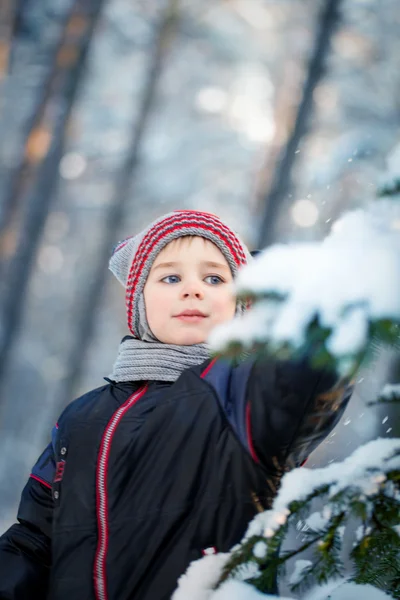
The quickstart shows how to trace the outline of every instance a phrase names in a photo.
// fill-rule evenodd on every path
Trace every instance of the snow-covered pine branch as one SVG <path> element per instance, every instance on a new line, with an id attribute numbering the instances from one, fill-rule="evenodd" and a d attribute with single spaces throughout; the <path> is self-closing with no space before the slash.
<path id="1" fill-rule="evenodd" d="M 198 583 L 208 579 L 202 576 L 203 560 L 196 562 L 182 578 L 173 600 L 258 600 L 270 598 L 262 593 L 289 559 L 310 547 L 315 549 L 315 561 L 301 561 L 291 579 L 293 591 L 313 582 L 326 585 L 304 595 L 304 600 L 321 600 L 329 597 L 336 600 L 354 600 L 360 598 L 375 600 L 400 596 L 400 439 L 378 439 L 360 448 L 344 461 L 317 470 L 297 469 L 284 476 L 272 509 L 256 516 L 241 543 L 229 554 L 206 557 L 213 562 L 213 585 L 209 579 L 205 587 Z M 234 354 L 249 350 L 274 354 L 284 358 L 306 352 L 325 365 L 334 364 L 346 376 L 355 371 L 371 340 L 393 343 L 399 339 L 400 309 L 400 202 L 382 200 L 344 216 L 333 228 L 331 234 L 322 242 L 273 246 L 265 251 L 240 273 L 236 286 L 238 296 L 244 301 L 252 301 L 246 315 L 215 330 L 210 341 L 216 352 Z M 305 541 L 300 548 L 280 553 L 279 549 L 291 523 L 305 517 L 315 497 L 325 497 L 325 508 L 321 514 L 309 516 L 302 532 Z M 338 579 L 343 572 L 341 558 L 343 532 L 346 524 L 352 517 L 360 520 L 358 537 L 350 556 L 353 566 L 352 581 Z M 378 588 L 384 588 L 394 596 L 389 596 Z"/>
<path id="2" fill-rule="evenodd" d="M 283 476 L 280 490 L 271 509 L 257 515 L 250 523 L 242 542 L 229 554 L 208 556 L 192 564 L 188 571 L 181 579 L 172 600 L 265 600 L 273 597 L 259 593 L 268 587 L 271 578 L 289 559 L 303 551 L 307 546 L 315 549 L 315 560 L 306 564 L 297 572 L 292 584 L 293 591 L 314 580 L 321 584 L 341 576 L 341 560 L 339 556 L 342 550 L 343 528 L 349 520 L 357 518 L 361 524 L 357 540 L 350 557 L 354 566 L 352 579 L 353 583 L 368 587 L 380 577 L 384 576 L 386 589 L 393 593 L 393 598 L 400 597 L 400 532 L 399 528 L 400 486 L 400 439 L 377 439 L 357 449 L 352 455 L 341 462 L 331 464 L 327 467 L 313 470 L 298 468 Z M 279 546 L 287 531 L 289 524 L 305 518 L 310 506 L 310 500 L 319 496 L 325 499 L 325 507 L 317 519 L 315 514 L 307 521 L 308 529 L 302 529 L 305 540 L 301 548 L 279 554 Z M 371 551 L 377 560 L 371 574 Z M 347 600 L 361 596 L 347 594 Z M 390 598 L 382 592 L 381 598 Z M 218 581 L 222 584 L 215 589 Z"/>
<path id="3" fill-rule="evenodd" d="M 361 359 L 369 341 L 375 337 L 392 344 L 399 336 L 400 310 L 400 237 L 398 228 L 400 221 L 400 201 L 383 200 L 370 204 L 366 210 L 360 209 L 347 214 L 335 224 L 327 238 L 320 242 L 277 245 L 265 250 L 247 267 L 242 270 L 237 280 L 236 291 L 242 300 L 251 300 L 252 305 L 245 315 L 217 328 L 209 338 L 214 351 L 228 354 L 251 350 L 274 353 L 285 358 L 297 352 L 309 352 L 311 346 L 315 360 L 326 364 L 336 363 L 343 374 L 352 373 Z"/>
<path id="4" fill-rule="evenodd" d="M 289 559 L 310 547 L 315 552 L 313 561 L 298 560 L 289 582 L 293 591 L 316 581 L 319 585 L 302 596 L 302 600 L 384 600 L 400 597 L 400 439 L 378 439 L 361 447 L 341 463 L 334 463 L 322 469 L 297 469 L 285 475 L 271 509 L 256 516 L 250 524 L 243 540 L 229 553 L 212 555 L 193 563 L 186 574 L 182 576 L 172 600 L 266 600 L 274 597 L 262 593 Z M 262 253 L 240 273 L 236 283 L 237 297 L 252 304 L 246 314 L 218 328 L 209 340 L 216 353 L 236 355 L 248 350 L 289 358 L 304 353 L 320 365 L 335 365 L 344 376 L 352 375 L 370 347 L 381 341 L 395 345 L 400 336 L 400 147 L 393 152 L 380 192 L 382 199 L 361 210 L 350 212 L 335 224 L 329 236 L 321 242 L 272 246 Z M 353 567 L 352 575 L 342 578 L 343 532 L 348 521 L 355 518 L 361 523 L 349 557 Z M 280 552 L 280 548 L 289 526 L 293 521 L 302 524 L 303 545 L 291 551 Z M 312 498 L 324 497 L 325 505 L 321 513 L 310 514 Z M 383 396 L 389 398 L 399 391 L 399 385 L 384 388 Z"/>
<path id="5" fill-rule="evenodd" d="M 383 388 L 375 402 L 372 402 L 369 404 L 382 403 L 400 402 L 400 384 L 386 384 Z"/>

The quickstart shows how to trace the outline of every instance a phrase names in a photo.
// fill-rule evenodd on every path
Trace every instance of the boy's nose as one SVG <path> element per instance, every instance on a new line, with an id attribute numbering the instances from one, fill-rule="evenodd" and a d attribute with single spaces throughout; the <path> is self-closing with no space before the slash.
<path id="1" fill-rule="evenodd" d="M 204 294 L 203 291 L 200 286 L 193 284 L 189 284 L 182 290 L 182 294 L 183 298 L 195 298 L 200 299 L 204 298 Z"/>

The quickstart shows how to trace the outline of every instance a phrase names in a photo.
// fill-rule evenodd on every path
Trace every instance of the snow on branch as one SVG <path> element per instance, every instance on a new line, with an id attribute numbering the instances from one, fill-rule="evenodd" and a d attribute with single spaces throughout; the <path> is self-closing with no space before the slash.
<path id="1" fill-rule="evenodd" d="M 360 447 L 351 455 L 341 462 L 331 464 L 326 467 L 311 470 L 302 468 L 295 469 L 283 477 L 279 492 L 275 499 L 272 509 L 259 514 L 250 523 L 244 539 L 247 539 L 255 535 L 263 535 L 267 538 L 272 536 L 286 521 L 287 517 L 290 513 L 290 506 L 294 503 L 306 501 L 321 489 L 326 488 L 325 493 L 331 498 L 347 488 L 357 489 L 359 493 L 368 496 L 377 493 L 380 484 L 387 478 L 375 475 L 400 469 L 400 439 L 391 439 L 379 438 Z"/>
<path id="2" fill-rule="evenodd" d="M 270 597 L 263 595 L 259 591 L 269 588 L 271 581 L 286 561 L 312 546 L 318 559 L 314 563 L 302 560 L 292 577 L 292 590 L 299 589 L 304 584 L 308 587 L 314 580 L 320 584 L 332 579 L 341 576 L 340 555 L 342 549 L 343 527 L 349 519 L 358 518 L 363 522 L 350 558 L 355 566 L 353 584 L 366 584 L 363 568 L 366 561 L 370 562 L 370 552 L 375 551 L 384 561 L 393 560 L 393 552 L 387 540 L 399 540 L 394 545 L 394 561 L 400 540 L 400 535 L 398 531 L 400 494 L 398 474 L 400 470 L 400 439 L 377 439 L 364 445 L 343 461 L 315 470 L 298 468 L 285 475 L 271 509 L 257 515 L 250 523 L 242 542 L 227 554 L 210 556 L 195 562 L 181 579 L 173 600 L 259 600 Z M 293 551 L 280 552 L 280 544 L 287 531 L 289 522 L 294 523 L 310 508 L 310 500 L 319 496 L 325 496 L 325 507 L 318 519 L 315 514 L 308 520 L 308 531 L 302 529 L 306 542 L 299 548 Z M 376 567 L 380 571 L 382 566 L 378 563 Z M 357 597 L 349 594 L 348 599 Z"/>
<path id="3" fill-rule="evenodd" d="M 299 557 L 288 581 L 292 592 L 308 590 L 300 597 L 304 600 L 382 600 L 400 597 L 400 439 L 376 439 L 357 449 L 349 458 L 321 469 L 295 469 L 283 477 L 271 509 L 256 516 L 250 523 L 243 540 L 228 553 L 211 555 L 193 563 L 181 579 L 172 600 L 265 600 L 275 598 L 262 592 L 274 589 L 277 575 L 281 575 L 288 560 Z M 375 343 L 397 344 L 400 333 L 400 145 L 389 158 L 388 169 L 380 190 L 381 200 L 347 214 L 334 225 L 331 232 L 322 242 L 281 244 L 267 248 L 249 265 L 241 270 L 235 285 L 238 299 L 251 304 L 246 313 L 215 329 L 209 340 L 214 352 L 229 356 L 250 351 L 286 359 L 306 353 L 319 365 L 336 365 L 343 376 L 353 375 L 361 361 Z M 293 550 L 280 550 L 290 524 L 302 531 L 302 546 Z M 400 384 L 385 386 L 378 401 L 400 400 Z M 352 549 L 342 543 L 347 523 L 359 523 Z M 312 500 L 324 497 L 324 509 L 311 514 Z M 313 560 L 302 560 L 301 552 L 313 548 Z M 351 574 L 344 578 L 343 555 L 352 568 Z"/>
<path id="4" fill-rule="evenodd" d="M 377 402 L 380 403 L 396 402 L 400 402 L 400 384 L 386 384 L 380 393 L 376 401 L 369 404 L 373 404 Z"/>
<path id="5" fill-rule="evenodd" d="M 393 600 L 392 596 L 390 596 L 382 591 L 370 585 L 361 585 L 341 579 L 336 579 L 323 586 L 319 586 L 303 596 L 303 600 L 361 600 Z M 264 594 L 258 591 L 253 587 L 243 582 L 231 580 L 225 583 L 215 593 L 200 596 L 196 595 L 196 590 L 192 589 L 188 595 L 183 596 L 175 594 L 171 600 L 294 600 L 293 598 Z"/>
<path id="6" fill-rule="evenodd" d="M 392 597 L 380 590 L 370 585 L 361 585 L 343 580 L 334 580 L 327 584 L 314 589 L 302 597 L 305 600 L 393 600 Z M 249 585 L 241 582 L 230 581 L 219 589 L 209 600 L 275 600 L 293 600 L 295 599 L 268 595 L 259 592 Z"/>
<path id="7" fill-rule="evenodd" d="M 361 585 L 341 579 L 343 580 L 335 580 L 317 588 L 304 596 L 304 600 L 393 600 L 391 596 L 371 585 Z"/>
<path id="8" fill-rule="evenodd" d="M 400 310 L 400 236 L 397 228 L 400 221 L 400 201 L 383 200 L 369 205 L 368 209 L 359 209 L 347 214 L 333 226 L 332 232 L 322 242 L 275 245 L 265 250 L 249 265 L 241 270 L 236 283 L 236 291 L 240 299 L 251 301 L 252 305 L 245 315 L 220 326 L 211 334 L 210 342 L 215 352 L 232 353 L 261 348 L 285 357 L 297 350 L 306 350 L 309 343 L 323 347 L 324 355 L 337 362 L 344 373 L 354 368 L 372 336 L 377 335 L 384 341 L 391 343 L 399 336 Z"/>

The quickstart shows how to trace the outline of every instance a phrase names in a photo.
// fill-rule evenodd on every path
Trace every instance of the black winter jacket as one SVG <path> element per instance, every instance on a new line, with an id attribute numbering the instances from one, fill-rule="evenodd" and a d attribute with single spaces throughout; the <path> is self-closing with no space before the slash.
<path id="1" fill-rule="evenodd" d="M 186 370 L 175 383 L 111 383 L 88 393 L 68 406 L 53 431 L 52 441 L 40 457 L 22 494 L 17 521 L 0 539 L 0 600 L 51 599 L 56 600 L 166 600 L 170 598 L 182 573 L 208 549 L 227 551 L 240 540 L 250 519 L 260 510 L 270 506 L 282 475 L 292 467 L 299 466 L 340 419 L 351 392 L 331 374 L 314 371 L 305 363 L 248 361 L 235 366 L 223 359 Z"/>

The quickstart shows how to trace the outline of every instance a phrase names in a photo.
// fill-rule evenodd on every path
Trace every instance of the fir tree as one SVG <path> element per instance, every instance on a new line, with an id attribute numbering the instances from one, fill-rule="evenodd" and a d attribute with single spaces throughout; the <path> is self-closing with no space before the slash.
<path id="1" fill-rule="evenodd" d="M 290 580 L 293 593 L 302 594 L 302 598 L 342 600 L 400 598 L 400 439 L 376 439 L 359 448 L 345 460 L 320 469 L 295 469 L 283 477 L 280 489 L 271 509 L 256 516 L 250 524 L 243 541 L 228 554 L 209 556 L 190 567 L 173 600 L 253 600 L 265 598 L 264 592 L 270 588 L 276 574 L 283 575 L 287 561 L 309 548 L 313 548 L 313 560 L 299 560 Z M 386 180 L 379 186 L 378 199 L 365 208 L 345 215 L 322 243 L 274 246 L 263 252 L 239 277 L 237 288 L 240 299 L 252 304 L 247 314 L 233 324 L 222 325 L 214 334 L 212 342 L 216 351 L 236 359 L 249 352 L 285 359 L 307 354 L 316 366 L 334 366 L 345 379 L 353 378 L 361 363 L 368 360 L 375 343 L 398 346 L 400 337 L 400 179 L 396 156 L 400 159 L 400 146 L 392 156 Z M 359 522 L 356 538 L 348 557 L 352 567 L 351 574 L 345 573 L 343 535 L 347 525 L 355 520 Z M 290 526 L 298 523 L 302 526 L 303 544 L 293 551 L 279 551 Z M 392 383 L 386 385 L 376 402 L 400 402 L 400 384 Z M 196 596 L 190 582 L 200 580 L 206 570 L 215 569 L 202 595 Z M 324 509 L 317 519 L 310 519 L 311 502 L 316 498 L 324 498 Z M 321 586 L 320 595 L 308 591 L 311 585 Z M 313 274 L 304 273 L 303 264 L 312 264 Z"/>

